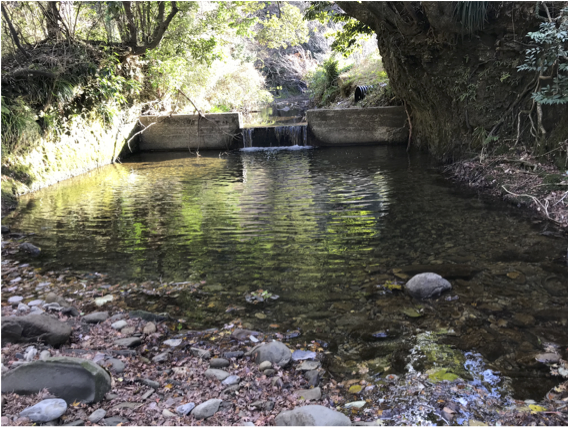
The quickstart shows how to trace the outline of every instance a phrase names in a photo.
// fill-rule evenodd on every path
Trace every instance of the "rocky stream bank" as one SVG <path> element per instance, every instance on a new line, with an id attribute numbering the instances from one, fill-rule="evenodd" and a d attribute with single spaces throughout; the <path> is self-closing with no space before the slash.
<path id="1" fill-rule="evenodd" d="M 419 335 L 404 375 L 390 374 L 387 366 L 380 375 L 372 375 L 365 369 L 354 370 L 349 379 L 340 379 L 326 368 L 336 356 L 317 340 L 305 341 L 270 324 L 266 331 L 247 330 L 236 314 L 233 322 L 211 329 L 195 331 L 187 324 L 166 314 L 129 309 L 121 297 L 120 288 L 102 274 L 65 271 L 43 272 L 15 259 L 20 251 L 33 256 L 35 247 L 23 244 L 26 237 L 13 232 L 2 243 L 2 425 L 227 425 L 568 425 L 568 383 L 561 384 L 550 391 L 542 401 L 518 401 L 511 397 L 506 380 L 484 366 L 483 360 L 473 353 L 460 360 L 462 375 L 457 375 L 444 368 L 445 360 L 438 360 L 438 369 L 421 372 L 415 360 L 425 357 L 432 345 L 430 332 Z M 420 298 L 435 298 L 452 285 L 435 274 L 427 280 L 415 278 L 407 282 L 406 291 Z M 555 349 L 551 348 L 542 361 L 558 371 L 568 367 Z M 456 359 L 448 348 L 448 359 Z M 74 280 L 80 286 L 68 286 Z"/>

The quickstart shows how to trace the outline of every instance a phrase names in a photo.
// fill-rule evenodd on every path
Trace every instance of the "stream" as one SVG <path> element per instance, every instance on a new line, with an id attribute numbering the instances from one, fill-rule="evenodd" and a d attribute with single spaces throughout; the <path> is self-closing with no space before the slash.
<path id="1" fill-rule="evenodd" d="M 417 153 L 407 154 L 403 147 L 373 147 L 329 148 L 289 147 L 285 149 L 250 148 L 227 153 L 203 152 L 199 158 L 186 153 L 146 153 L 135 155 L 122 164 L 107 166 L 21 198 L 19 207 L 5 222 L 24 233 L 36 233 L 27 240 L 42 248 L 42 255 L 31 262 L 48 270 L 71 268 L 77 271 L 107 273 L 113 283 L 134 283 L 124 295 L 129 306 L 155 311 L 168 311 L 195 329 L 219 326 L 238 318 L 249 328 L 264 331 L 277 330 L 291 339 L 316 340 L 334 354 L 327 369 L 339 376 L 349 376 L 363 366 L 372 373 L 403 373 L 408 367 L 417 338 L 427 333 L 437 334 L 439 345 L 454 352 L 479 354 L 490 369 L 510 378 L 514 397 L 521 399 L 539 399 L 561 379 L 549 376 L 549 367 L 535 360 L 535 355 L 552 345 L 566 358 L 568 310 L 567 238 L 549 223 L 531 217 L 508 204 L 490 200 L 447 182 L 429 156 Z M 434 270 L 452 282 L 453 289 L 436 300 L 414 301 L 400 289 L 413 274 Z M 158 297 L 150 291 L 168 283 L 176 291 Z M 430 362 L 413 363 L 413 369 L 428 369 L 442 356 L 435 354 Z"/>

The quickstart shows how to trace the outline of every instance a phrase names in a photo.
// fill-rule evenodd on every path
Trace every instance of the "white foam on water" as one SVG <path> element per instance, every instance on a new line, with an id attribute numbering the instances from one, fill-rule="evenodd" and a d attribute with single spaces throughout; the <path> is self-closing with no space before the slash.
<path id="1" fill-rule="evenodd" d="M 305 146 L 295 145 L 293 146 L 289 146 L 267 147 L 249 147 L 241 148 L 240 151 L 248 152 L 263 151 L 276 151 L 285 150 L 292 151 L 310 149 L 316 148 L 312 146 Z"/>

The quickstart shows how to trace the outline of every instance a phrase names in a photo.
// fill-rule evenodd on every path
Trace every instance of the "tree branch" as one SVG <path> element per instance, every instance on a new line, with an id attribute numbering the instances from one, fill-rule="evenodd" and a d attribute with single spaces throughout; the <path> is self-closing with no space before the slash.
<path id="1" fill-rule="evenodd" d="M 175 16 L 179 10 L 175 1 L 171 1 L 171 9 L 169 14 L 164 21 L 165 6 L 165 2 L 159 2 L 158 8 L 158 24 L 154 31 L 152 35 L 152 41 L 142 46 L 138 46 L 133 48 L 132 55 L 136 56 L 145 54 L 149 50 L 156 48 L 158 46 L 162 39 L 172 20 Z"/>
<path id="2" fill-rule="evenodd" d="M 127 26 L 129 34 L 129 39 L 127 44 L 131 46 L 133 49 L 137 47 L 137 29 L 135 23 L 133 14 L 131 8 L 131 1 L 122 1 L 127 19 Z"/>
<path id="3" fill-rule="evenodd" d="M 19 38 L 15 29 L 9 17 L 6 9 L 5 8 L 3 2 L 1 5 L 1 11 L 4 18 L 8 26 L 10 33 L 11 36 L 15 44 L 20 51 L 27 57 L 29 57 L 29 55 L 23 48 L 20 43 Z"/>

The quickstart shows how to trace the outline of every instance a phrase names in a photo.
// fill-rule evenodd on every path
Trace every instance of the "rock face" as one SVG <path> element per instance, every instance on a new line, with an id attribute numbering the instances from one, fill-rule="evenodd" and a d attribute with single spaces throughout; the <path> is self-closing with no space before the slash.
<path id="1" fill-rule="evenodd" d="M 88 403 L 100 401 L 111 388 L 111 379 L 109 375 L 104 369 L 92 362 L 84 359 L 65 357 L 55 357 L 42 361 L 38 361 L 21 366 L 2 375 L 2 393 L 33 394 L 46 388 L 54 395 L 70 403 L 77 401 Z"/>
<path id="2" fill-rule="evenodd" d="M 207 418 L 213 416 L 217 412 L 222 401 L 221 399 L 211 399 L 199 405 L 192 410 L 192 415 L 197 419 L 202 419 Z"/>
<path id="3" fill-rule="evenodd" d="M 297 408 L 291 411 L 282 411 L 275 419 L 275 426 L 351 426 L 351 421 L 347 416 L 323 406 L 317 405 L 309 405 Z"/>
<path id="4" fill-rule="evenodd" d="M 19 317 L 1 317 L 2 347 L 7 343 L 24 343 L 41 341 L 56 347 L 68 341 L 72 331 L 71 326 L 47 315 L 37 314 L 28 314 L 30 315 Z"/>
<path id="5" fill-rule="evenodd" d="M 424 299 L 438 297 L 443 292 L 451 289 L 452 287 L 450 283 L 442 277 L 434 273 L 422 273 L 411 278 L 405 285 L 406 291 L 413 297 L 419 299 Z"/>
<path id="6" fill-rule="evenodd" d="M 255 361 L 255 363 L 260 364 L 263 362 L 268 361 L 281 367 L 286 366 L 290 362 L 292 354 L 289 348 L 280 342 L 274 341 L 269 343 L 258 345 L 251 350 L 251 353 Z"/>
<path id="7" fill-rule="evenodd" d="M 62 416 L 67 411 L 67 403 L 62 399 L 46 399 L 36 404 L 23 410 L 19 415 L 23 417 L 27 417 L 34 422 L 48 422 L 56 419 Z"/>

